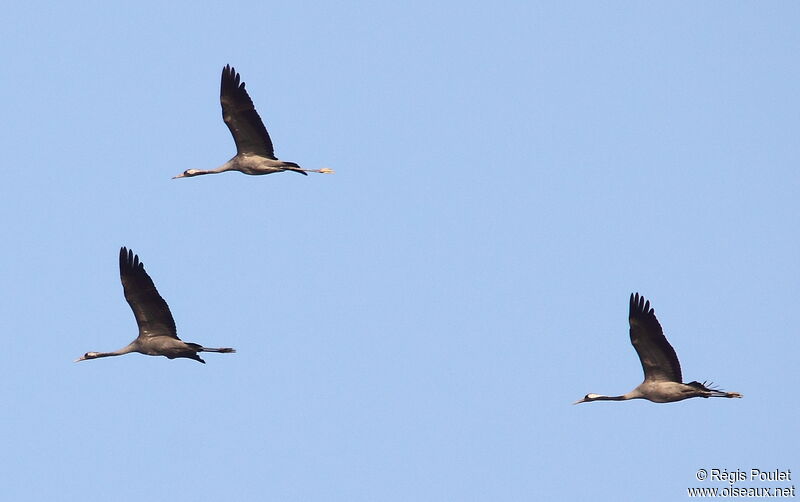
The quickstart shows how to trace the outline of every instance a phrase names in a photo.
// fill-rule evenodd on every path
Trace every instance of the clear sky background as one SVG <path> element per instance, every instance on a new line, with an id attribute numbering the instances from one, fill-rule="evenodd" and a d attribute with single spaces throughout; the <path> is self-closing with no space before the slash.
<path id="1" fill-rule="evenodd" d="M 795 2 L 413 2 L 402 4 L 331 2 L 135 2 L 17 2 L 6 5 L 0 41 L 0 89 L 5 98 L 0 209 L 2 216 L 2 452 L 0 480 L 4 500 L 205 501 L 683 500 L 688 486 L 728 487 L 694 479 L 697 469 L 800 469 L 797 434 L 799 265 L 800 6 Z M 680 358 L 685 380 L 711 380 L 745 399 L 697 399 L 663 405 L 645 402 L 570 404 L 587 393 L 623 394 L 642 381 L 641 367 L 628 338 L 628 296 L 635 290 L 648 297 Z M 83 352 L 120 349 L 138 333 L 119 281 L 117 255 L 124 244 L 140 255 L 187 341 L 237 348 L 233 355 L 206 354 L 208 364 L 134 355 L 73 364 Z M 309 168 L 332 167 L 337 174 L 247 176 L 236 173 L 170 180 L 187 168 L 216 168 L 236 152 L 220 115 L 220 69 L 229 62 L 240 72 L 281 157 Z M 784 487 L 795 483 L 738 485 Z"/>

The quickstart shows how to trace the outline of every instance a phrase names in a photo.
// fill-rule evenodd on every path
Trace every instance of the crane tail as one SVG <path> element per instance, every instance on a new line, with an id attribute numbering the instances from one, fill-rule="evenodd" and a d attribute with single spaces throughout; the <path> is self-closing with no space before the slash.
<path id="1" fill-rule="evenodd" d="M 727 392 L 717 388 L 713 388 L 713 383 L 709 383 L 705 382 L 702 383 L 695 381 L 688 383 L 687 385 L 691 386 L 703 391 L 708 392 L 708 394 L 702 397 L 713 397 L 736 398 L 743 398 L 742 394 L 735 392 Z"/>
<path id="2" fill-rule="evenodd" d="M 298 173 L 307 176 L 309 172 L 314 173 L 331 174 L 335 174 L 334 170 L 329 168 L 313 169 L 303 169 L 298 167 L 296 168 L 285 168 L 284 170 L 297 172 Z"/>
<path id="3" fill-rule="evenodd" d="M 212 348 L 202 347 L 199 352 L 206 352 L 227 353 L 235 353 L 236 351 L 235 349 L 231 348 Z"/>

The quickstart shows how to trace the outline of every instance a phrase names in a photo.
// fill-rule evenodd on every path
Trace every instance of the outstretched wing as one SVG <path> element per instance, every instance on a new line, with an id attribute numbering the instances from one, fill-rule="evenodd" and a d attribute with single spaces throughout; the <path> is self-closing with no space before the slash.
<path id="1" fill-rule="evenodd" d="M 159 294 L 152 280 L 146 272 L 138 256 L 123 246 L 120 250 L 119 261 L 120 275 L 125 297 L 133 312 L 139 328 L 139 337 L 168 336 L 178 339 L 174 320 L 166 302 Z"/>
<path id="2" fill-rule="evenodd" d="M 640 359 L 644 371 L 645 381 L 665 381 L 682 382 L 681 368 L 675 351 L 666 338 L 649 302 L 636 293 L 631 295 L 629 313 L 630 339 Z"/>
<path id="3" fill-rule="evenodd" d="M 245 89 L 245 83 L 240 81 L 240 76 L 229 64 L 222 70 L 220 97 L 223 118 L 231 133 L 236 144 L 238 154 L 256 154 L 275 159 L 273 145 L 266 128 L 255 109 L 252 101 Z"/>

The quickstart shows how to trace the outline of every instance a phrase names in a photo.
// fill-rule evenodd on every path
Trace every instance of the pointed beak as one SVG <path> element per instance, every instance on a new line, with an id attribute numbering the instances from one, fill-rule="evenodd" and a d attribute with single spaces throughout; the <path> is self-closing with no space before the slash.
<path id="1" fill-rule="evenodd" d="M 81 356 L 81 357 L 73 361 L 74 362 L 78 362 L 88 359 L 84 356 Z"/>
<path id="2" fill-rule="evenodd" d="M 171 178 L 174 179 L 185 177 L 185 174 L 183 173 L 180 174 L 173 177 Z"/>
<path id="3" fill-rule="evenodd" d="M 578 404 L 579 404 L 587 401 L 585 400 L 587 399 L 583 398 L 579 400 L 571 404 L 575 405 Z"/>

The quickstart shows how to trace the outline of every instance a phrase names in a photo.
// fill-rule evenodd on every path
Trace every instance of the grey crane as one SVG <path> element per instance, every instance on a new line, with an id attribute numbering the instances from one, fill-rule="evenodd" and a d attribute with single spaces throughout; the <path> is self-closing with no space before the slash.
<path id="1" fill-rule="evenodd" d="M 178 338 L 174 320 L 167 304 L 158 292 L 152 280 L 145 270 L 143 264 L 133 252 L 122 247 L 119 254 L 120 275 L 125 297 L 133 312 L 139 328 L 139 336 L 125 347 L 113 352 L 88 352 L 79 358 L 75 362 L 136 352 L 153 356 L 164 356 L 170 359 L 179 358 L 188 358 L 205 364 L 204 360 L 198 356 L 199 352 L 235 353 L 234 348 L 208 348 L 195 343 L 184 342 Z"/>
<path id="2" fill-rule="evenodd" d="M 237 154 L 224 164 L 216 169 L 210 170 L 189 169 L 172 178 L 192 177 L 200 175 L 220 173 L 228 171 L 237 171 L 250 175 L 261 175 L 287 171 L 293 171 L 305 176 L 308 172 L 333 173 L 332 169 L 327 168 L 317 169 L 303 169 L 296 163 L 279 160 L 275 157 L 273 145 L 267 130 L 255 109 L 252 101 L 245 88 L 245 83 L 240 81 L 240 75 L 230 65 L 226 65 L 222 70 L 220 97 L 223 118 L 233 137 L 237 148 Z"/>
<path id="3" fill-rule="evenodd" d="M 650 304 L 645 298 L 636 293 L 631 295 L 629 313 L 630 339 L 640 359 L 644 372 L 644 381 L 632 391 L 620 396 L 608 396 L 591 393 L 573 404 L 602 400 L 619 401 L 634 399 L 645 399 L 658 403 L 673 402 L 695 397 L 712 397 L 741 398 L 742 394 L 710 388 L 704 383 L 693 381 L 687 384 L 682 383 L 681 367 L 675 351 L 666 338 Z"/>

